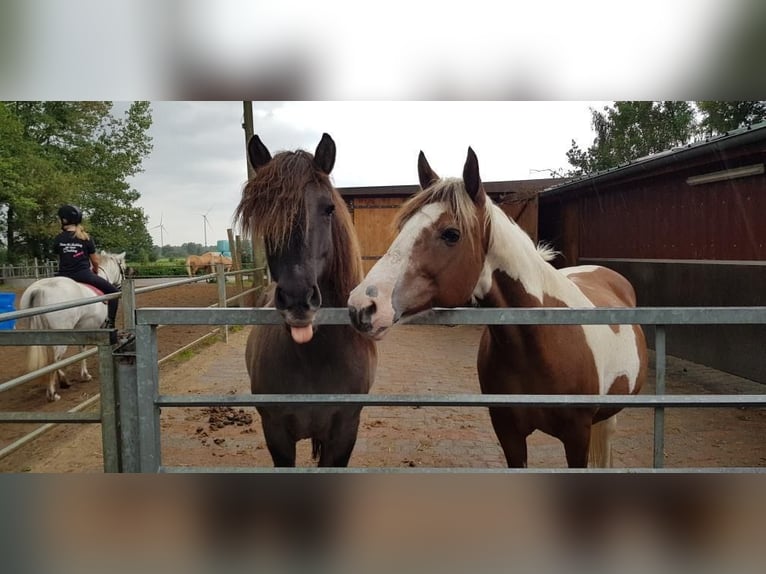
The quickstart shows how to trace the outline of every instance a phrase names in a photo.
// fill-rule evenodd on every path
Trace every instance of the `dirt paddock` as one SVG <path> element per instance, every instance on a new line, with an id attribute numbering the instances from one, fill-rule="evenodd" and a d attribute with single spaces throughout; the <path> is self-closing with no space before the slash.
<path id="1" fill-rule="evenodd" d="M 357 467 L 452 467 L 503 468 L 505 463 L 485 409 L 462 407 L 367 407 L 363 412 L 358 441 L 349 465 Z M 480 392 L 474 364 L 481 327 L 444 327 L 404 326 L 394 330 L 379 346 L 379 366 L 373 394 L 444 394 Z M 665 460 L 666 467 L 766 467 L 766 410 L 754 408 L 670 408 L 666 409 Z M 217 467 L 247 467 L 272 466 L 255 409 L 164 408 L 161 419 L 163 464 L 174 466 Z M 244 363 L 244 347 L 249 327 L 232 331 L 228 345 L 220 341 L 160 366 L 160 385 L 162 394 L 248 394 L 249 386 Z M 0 461 L 1 472 L 102 472 L 100 425 L 61 425 Z M 762 385 L 671 357 L 667 369 L 667 387 L 670 394 L 762 393 Z M 652 462 L 652 410 L 635 408 L 623 410 L 618 419 L 618 434 L 613 448 L 616 467 L 650 467 Z M 0 409 L 7 411 L 64 411 L 99 392 L 96 358 L 88 365 L 95 380 L 85 383 L 77 382 L 61 392 L 62 401 L 48 404 L 42 383 L 26 384 L 0 395 Z M 194 284 L 138 295 L 138 307 L 208 306 L 217 299 L 215 284 Z M 529 439 L 529 467 L 565 467 L 563 448 L 558 441 L 536 432 Z M 206 326 L 161 328 L 158 334 L 160 358 L 209 331 Z M 25 372 L 25 347 L 5 347 L 0 372 L 0 383 Z M 0 424 L 0 449 L 37 425 Z M 300 465 L 311 465 L 309 441 L 301 441 L 298 449 Z M 653 393 L 653 368 L 645 393 Z M 65 370 L 75 378 L 79 369 L 73 365 Z"/>

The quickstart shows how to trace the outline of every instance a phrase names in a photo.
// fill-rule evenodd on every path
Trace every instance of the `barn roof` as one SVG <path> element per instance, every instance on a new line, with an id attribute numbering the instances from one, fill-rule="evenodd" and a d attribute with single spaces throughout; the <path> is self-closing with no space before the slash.
<path id="1" fill-rule="evenodd" d="M 725 134 L 708 138 L 682 146 L 633 160 L 616 167 L 586 176 L 575 177 L 563 183 L 556 183 L 541 191 L 539 195 L 541 200 L 547 200 L 588 188 L 592 188 L 597 184 L 607 183 L 629 177 L 649 173 L 676 163 L 697 158 L 709 154 L 725 152 L 748 144 L 766 142 L 766 121 L 723 133 Z"/>
<path id="2" fill-rule="evenodd" d="M 491 182 L 484 182 L 485 191 L 497 201 L 513 198 L 526 198 L 537 194 L 543 190 L 562 180 L 555 178 L 543 178 L 537 179 Z M 350 187 L 342 187 L 338 189 L 342 196 L 348 199 L 362 197 L 382 197 L 401 196 L 408 197 L 414 194 L 420 189 L 418 185 L 396 185 L 394 186 Z"/>

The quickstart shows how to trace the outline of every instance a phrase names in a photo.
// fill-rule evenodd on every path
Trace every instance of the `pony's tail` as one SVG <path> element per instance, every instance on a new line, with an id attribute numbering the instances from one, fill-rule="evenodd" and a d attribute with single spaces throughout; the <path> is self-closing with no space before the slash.
<path id="1" fill-rule="evenodd" d="M 605 420 L 599 422 L 592 425 L 589 449 L 589 466 L 593 468 L 612 468 L 612 457 L 611 440 L 617 426 L 617 415 L 613 415 Z"/>
<path id="2" fill-rule="evenodd" d="M 49 357 L 49 348 L 42 346 L 30 346 L 27 355 L 27 363 L 28 373 L 46 367 L 50 364 Z"/>
<path id="3" fill-rule="evenodd" d="M 45 367 L 52 363 L 51 352 L 51 348 L 46 346 L 29 346 L 27 354 L 27 365 L 28 373 Z M 30 317 L 30 329 L 35 330 L 44 330 L 48 328 L 47 322 L 43 314 Z"/>

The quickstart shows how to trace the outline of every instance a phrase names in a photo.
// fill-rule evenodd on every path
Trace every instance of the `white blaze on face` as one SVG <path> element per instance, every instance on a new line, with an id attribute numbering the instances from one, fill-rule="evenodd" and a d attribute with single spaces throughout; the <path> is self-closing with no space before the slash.
<path id="1" fill-rule="evenodd" d="M 359 310 L 367 307 L 373 302 L 377 308 L 372 318 L 373 332 L 390 327 L 402 310 L 394 309 L 394 290 L 411 263 L 413 247 L 425 228 L 430 227 L 447 209 L 443 204 L 428 204 L 406 222 L 401 231 L 386 253 L 369 272 L 361 284 L 352 291 L 349 298 L 349 305 Z"/>

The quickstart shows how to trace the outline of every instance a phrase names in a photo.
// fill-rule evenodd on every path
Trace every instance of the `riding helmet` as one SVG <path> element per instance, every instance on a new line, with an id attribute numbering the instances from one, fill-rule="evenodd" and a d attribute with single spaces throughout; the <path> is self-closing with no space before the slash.
<path id="1" fill-rule="evenodd" d="M 82 221 L 82 212 L 77 207 L 70 205 L 62 205 L 58 211 L 58 216 L 62 221 L 62 223 L 69 224 L 80 224 Z"/>

